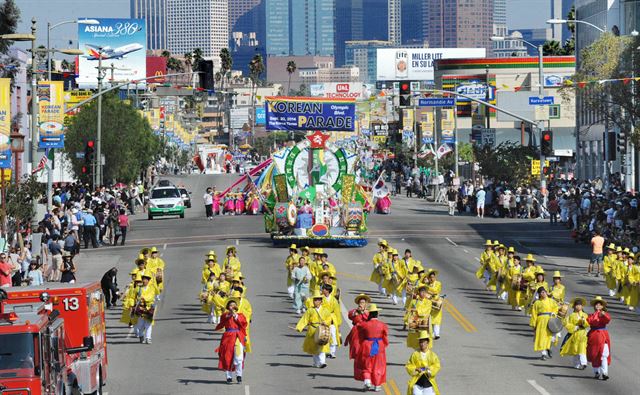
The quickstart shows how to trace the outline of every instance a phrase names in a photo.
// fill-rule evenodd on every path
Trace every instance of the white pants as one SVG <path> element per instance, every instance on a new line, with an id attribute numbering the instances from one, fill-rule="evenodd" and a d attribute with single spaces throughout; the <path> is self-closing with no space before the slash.
<path id="1" fill-rule="evenodd" d="M 423 388 L 416 384 L 413 387 L 412 395 L 435 395 L 435 391 L 434 391 L 433 387 L 431 387 Z"/>
<path id="2" fill-rule="evenodd" d="M 139 337 L 143 337 L 150 340 L 151 338 L 152 330 L 152 326 L 151 322 L 150 322 L 145 319 L 141 317 L 139 317 L 135 327 L 134 331 L 138 338 Z"/>
<path id="3" fill-rule="evenodd" d="M 242 377 L 243 371 L 244 348 L 240 343 L 238 352 L 234 352 L 234 357 L 233 361 L 236 368 L 235 373 L 237 378 L 238 377 Z M 227 379 L 231 379 L 233 376 L 234 371 L 226 371 L 225 373 Z"/>
<path id="4" fill-rule="evenodd" d="M 456 202 L 454 201 L 448 201 L 449 211 L 449 215 L 454 215 L 456 204 Z"/>
<path id="5" fill-rule="evenodd" d="M 331 337 L 330 348 L 330 352 L 332 356 L 335 356 L 335 354 L 337 350 L 338 341 L 337 340 L 337 331 L 335 325 L 330 325 L 330 333 Z"/>
<path id="6" fill-rule="evenodd" d="M 313 363 L 315 367 L 320 367 L 320 366 L 325 364 L 326 362 L 326 356 L 324 352 L 322 352 L 316 355 L 313 355 Z"/>
<path id="7" fill-rule="evenodd" d="M 598 368 L 594 368 L 594 373 L 595 373 L 608 376 L 608 366 L 609 346 L 605 343 L 602 355 L 601 366 Z"/>
<path id="8" fill-rule="evenodd" d="M 587 359 L 585 354 L 578 354 L 580 355 L 576 355 L 573 357 L 574 365 L 577 368 L 581 366 L 586 366 L 587 364 Z"/>

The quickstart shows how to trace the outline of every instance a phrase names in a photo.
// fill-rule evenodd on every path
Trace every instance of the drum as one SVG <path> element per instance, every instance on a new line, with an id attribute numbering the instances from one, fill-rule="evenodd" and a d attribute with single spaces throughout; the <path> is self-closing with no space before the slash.
<path id="1" fill-rule="evenodd" d="M 561 332 L 563 328 L 563 325 L 561 319 L 557 317 L 552 317 L 548 322 L 547 328 L 551 333 L 556 334 Z"/>
<path id="2" fill-rule="evenodd" d="M 559 305 L 559 309 L 557 315 L 561 318 L 565 318 L 569 309 L 569 304 L 567 303 L 560 303 Z"/>
<path id="3" fill-rule="evenodd" d="M 364 217 L 362 204 L 358 203 L 349 203 L 346 210 L 346 214 L 345 218 L 346 218 L 345 224 L 348 231 L 357 231 L 360 227 L 363 222 Z"/>
<path id="4" fill-rule="evenodd" d="M 290 227 L 288 219 L 288 203 L 276 203 L 274 210 L 275 217 L 275 221 L 278 227 L 286 229 Z"/>
<path id="5" fill-rule="evenodd" d="M 314 342 L 318 345 L 323 346 L 329 343 L 330 337 L 330 328 L 328 325 L 320 323 L 314 335 Z"/>
<path id="6" fill-rule="evenodd" d="M 511 289 L 514 291 L 519 291 L 522 277 L 521 275 L 517 275 L 512 278 L 511 287 Z"/>
<path id="7" fill-rule="evenodd" d="M 432 309 L 438 311 L 440 311 L 442 308 L 444 301 L 444 299 L 443 298 L 439 298 L 436 300 L 432 300 Z"/>

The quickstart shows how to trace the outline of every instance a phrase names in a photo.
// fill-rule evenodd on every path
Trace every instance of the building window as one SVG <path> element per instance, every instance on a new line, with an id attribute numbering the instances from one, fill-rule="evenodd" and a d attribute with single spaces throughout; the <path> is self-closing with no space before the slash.
<path id="1" fill-rule="evenodd" d="M 561 117 L 561 106 L 559 105 L 550 105 L 549 108 L 549 118 L 552 119 L 560 119 Z"/>

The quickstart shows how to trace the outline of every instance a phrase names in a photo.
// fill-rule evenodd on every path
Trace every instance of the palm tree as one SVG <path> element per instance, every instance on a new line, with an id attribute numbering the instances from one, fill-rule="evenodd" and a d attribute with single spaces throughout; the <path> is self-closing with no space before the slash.
<path id="1" fill-rule="evenodd" d="M 292 60 L 287 63 L 286 70 L 288 73 L 288 90 L 287 95 L 290 95 L 290 87 L 292 74 L 297 70 L 297 66 L 295 62 L 295 61 Z"/>

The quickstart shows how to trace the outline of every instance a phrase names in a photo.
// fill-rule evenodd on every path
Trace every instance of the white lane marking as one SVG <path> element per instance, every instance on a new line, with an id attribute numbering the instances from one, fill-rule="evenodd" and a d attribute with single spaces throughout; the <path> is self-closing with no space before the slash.
<path id="1" fill-rule="evenodd" d="M 239 243 L 239 239 L 236 239 L 236 246 L 237 246 L 241 245 Z"/>
<path id="2" fill-rule="evenodd" d="M 167 244 L 166 242 L 163 246 L 163 250 L 166 250 L 167 246 Z"/>
<path id="3" fill-rule="evenodd" d="M 549 395 L 551 394 L 547 391 L 534 380 L 527 380 L 528 383 L 542 395 Z"/>
<path id="4" fill-rule="evenodd" d="M 451 238 L 446 237 L 446 240 L 450 243 L 455 246 L 459 246 L 454 242 L 450 239 Z"/>
<path id="5" fill-rule="evenodd" d="M 465 249 L 462 250 L 466 253 L 469 253 L 469 251 Z"/>
<path id="6" fill-rule="evenodd" d="M 351 321 L 348 316 L 348 311 L 343 302 L 342 298 L 340 298 L 340 304 L 341 310 L 344 320 L 344 321 L 348 326 L 350 331 L 353 326 L 353 325 Z"/>
<path id="7" fill-rule="evenodd" d="M 245 395 L 250 395 L 250 387 L 251 386 L 247 385 L 245 387 Z"/>

